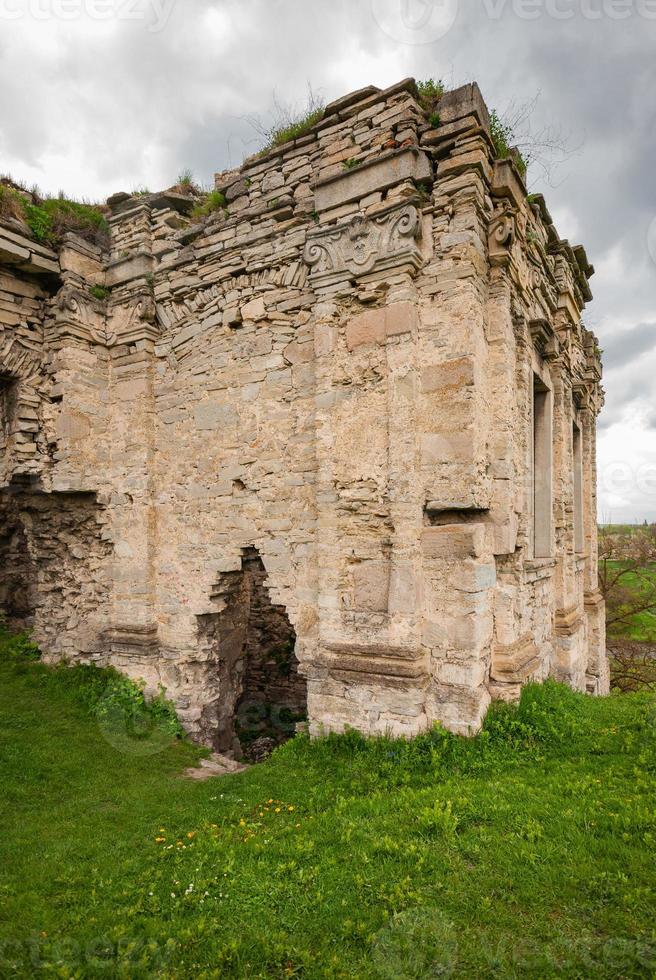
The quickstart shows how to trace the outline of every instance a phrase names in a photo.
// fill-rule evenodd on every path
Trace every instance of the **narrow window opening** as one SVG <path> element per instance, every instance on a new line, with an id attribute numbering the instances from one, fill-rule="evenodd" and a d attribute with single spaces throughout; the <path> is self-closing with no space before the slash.
<path id="1" fill-rule="evenodd" d="M 551 392 L 538 377 L 534 374 L 533 395 L 533 531 L 534 557 L 550 557 L 552 549 L 552 397 Z"/>
<path id="2" fill-rule="evenodd" d="M 580 554 L 584 553 L 585 548 L 584 537 L 583 506 L 583 469 L 582 436 L 580 428 L 574 422 L 573 427 L 573 492 L 574 496 L 573 505 L 574 541 L 575 553 Z"/>

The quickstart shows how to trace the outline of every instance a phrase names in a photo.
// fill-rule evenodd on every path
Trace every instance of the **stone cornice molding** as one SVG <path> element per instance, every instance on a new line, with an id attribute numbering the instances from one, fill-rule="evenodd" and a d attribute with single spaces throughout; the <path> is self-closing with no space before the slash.
<path id="1" fill-rule="evenodd" d="M 346 223 L 319 229 L 308 234 L 303 257 L 310 269 L 310 283 L 315 289 L 329 286 L 339 281 L 400 268 L 409 268 L 412 273 L 416 273 L 423 263 L 420 245 L 422 229 L 420 212 L 414 204 L 404 204 L 372 217 L 359 213 Z"/>

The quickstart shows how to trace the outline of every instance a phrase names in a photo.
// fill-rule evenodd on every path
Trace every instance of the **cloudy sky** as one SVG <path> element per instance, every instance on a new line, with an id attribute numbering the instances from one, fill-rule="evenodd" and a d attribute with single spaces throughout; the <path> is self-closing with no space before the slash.
<path id="1" fill-rule="evenodd" d="M 274 102 L 302 105 L 308 85 L 327 101 L 365 84 L 389 85 L 406 76 L 442 78 L 451 86 L 477 79 L 488 104 L 505 113 L 537 98 L 528 124 L 534 137 L 545 132 L 567 151 L 550 155 L 550 167 L 533 166 L 532 190 L 544 190 L 561 235 L 585 244 L 597 272 L 592 284 L 596 296 L 585 316 L 604 348 L 606 404 L 600 423 L 599 466 L 600 514 L 607 521 L 656 519 L 656 0 L 0 0 L 0 169 L 49 191 L 100 199 L 117 190 L 166 187 L 187 167 L 208 184 L 214 171 L 236 164 L 262 144 L 254 122 L 270 120 Z"/>

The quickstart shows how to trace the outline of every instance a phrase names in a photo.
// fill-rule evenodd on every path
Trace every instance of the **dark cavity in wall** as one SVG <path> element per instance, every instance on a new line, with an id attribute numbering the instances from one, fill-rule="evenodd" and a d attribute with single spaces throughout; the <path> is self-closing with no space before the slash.
<path id="1" fill-rule="evenodd" d="M 54 653 L 65 652 L 70 630 L 82 631 L 88 616 L 92 615 L 105 591 L 101 570 L 112 546 L 101 538 L 100 512 L 94 492 L 44 493 L 33 478 L 15 478 L 9 486 L 0 490 L 0 617 L 5 618 L 13 628 L 22 629 L 34 626 L 38 628 L 41 645 L 45 651 Z"/>
<path id="2" fill-rule="evenodd" d="M 295 651 L 296 635 L 283 606 L 273 604 L 266 585 L 267 577 L 263 562 L 255 549 L 247 549 L 242 559 L 241 571 L 221 575 L 211 598 L 225 606 L 220 613 L 199 616 L 199 640 L 218 672 L 218 696 L 210 709 L 203 712 L 206 738 L 219 750 L 255 761 L 266 756 L 273 748 L 295 734 L 297 724 L 306 718 L 307 692 L 305 679 L 300 675 Z"/>
<path id="3" fill-rule="evenodd" d="M 7 506 L 10 502 L 5 494 L 0 499 L 0 615 L 12 629 L 24 629 L 32 626 L 35 609 L 35 597 L 34 593 L 35 575 L 33 563 L 29 551 L 26 533 L 19 516 L 13 507 Z"/>

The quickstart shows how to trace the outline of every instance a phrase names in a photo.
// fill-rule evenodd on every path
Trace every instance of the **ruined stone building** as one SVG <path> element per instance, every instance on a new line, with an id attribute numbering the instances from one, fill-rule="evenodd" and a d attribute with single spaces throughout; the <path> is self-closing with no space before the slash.
<path id="1" fill-rule="evenodd" d="M 528 196 L 514 155 L 496 159 L 486 107 L 475 84 L 447 93 L 429 119 L 411 79 L 385 90 L 369 87 L 333 102 L 307 134 L 246 160 L 239 169 L 215 177 L 226 204 L 199 222 L 189 215 L 194 199 L 180 190 L 109 198 L 110 250 L 67 234 L 58 250 L 45 249 L 11 221 L 0 227 L 0 556 L 0 602 L 10 623 L 29 625 L 47 658 L 112 664 L 155 689 L 162 683 L 191 734 L 221 749 L 230 749 L 249 727 L 293 727 L 306 713 L 312 733 L 346 727 L 411 736 L 439 721 L 456 732 L 475 732 L 493 698 L 515 699 L 526 680 L 553 677 L 595 694 L 608 690 L 603 603 L 596 588 L 595 423 L 602 402 L 600 355 L 593 335 L 580 324 L 593 270 L 583 249 L 559 238 L 542 195 Z"/>

